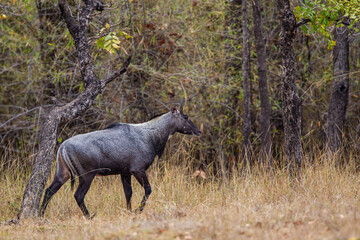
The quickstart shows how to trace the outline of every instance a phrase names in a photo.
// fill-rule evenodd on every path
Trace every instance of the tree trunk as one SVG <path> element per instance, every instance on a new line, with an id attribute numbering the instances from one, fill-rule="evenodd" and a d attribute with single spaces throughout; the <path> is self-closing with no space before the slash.
<path id="1" fill-rule="evenodd" d="M 248 30 L 247 23 L 248 25 L 247 6 L 247 0 L 243 0 L 242 5 L 242 12 L 243 14 L 242 19 L 243 41 L 243 80 L 244 102 L 244 110 L 243 141 L 243 153 L 245 162 L 243 163 L 248 166 L 250 159 L 251 155 L 250 146 L 251 122 L 250 106 L 251 102 L 251 97 L 249 81 L 250 56 L 249 47 L 249 41 Z"/>
<path id="2" fill-rule="evenodd" d="M 336 40 L 336 44 L 333 50 L 333 71 L 332 92 L 328 110 L 328 117 L 326 127 L 326 134 L 327 148 L 330 152 L 335 153 L 341 148 L 342 142 L 342 131 L 344 123 L 346 110 L 348 102 L 349 88 L 349 32 L 347 26 L 341 27 L 336 27 L 334 31 L 334 39 Z"/>
<path id="3" fill-rule="evenodd" d="M 99 80 L 93 71 L 90 49 L 88 43 L 87 34 L 90 16 L 94 9 L 101 10 L 100 2 L 96 1 L 84 1 L 84 6 L 80 14 L 79 23 L 76 22 L 65 0 L 59 0 L 59 6 L 68 28 L 71 34 L 74 39 L 82 75 L 86 86 L 84 91 L 75 99 L 69 103 L 63 106 L 54 108 L 47 116 L 42 126 L 40 137 L 39 148 L 31 176 L 24 193 L 22 205 L 18 217 L 20 219 L 38 216 L 38 211 L 42 194 L 48 177 L 50 173 L 51 164 L 54 157 L 54 150 L 56 143 L 56 135 L 59 124 L 74 118 L 90 107 L 97 95 L 101 93 L 107 84 L 125 72 L 130 62 L 130 58 L 123 64 L 122 68 L 115 71 L 107 79 Z"/>
<path id="4" fill-rule="evenodd" d="M 266 51 L 265 42 L 263 34 L 260 0 L 253 0 L 252 3 L 253 8 L 254 28 L 255 42 L 257 57 L 258 79 L 260 99 L 261 112 L 260 117 L 260 133 L 261 145 L 262 159 L 264 164 L 266 159 L 269 161 L 266 163 L 272 166 L 272 161 L 271 144 L 272 146 L 270 131 L 270 118 L 271 110 L 270 106 L 268 89 L 267 76 Z"/>
<path id="5" fill-rule="evenodd" d="M 302 162 L 301 130 L 301 106 L 302 102 L 297 93 L 296 80 L 296 62 L 295 53 L 293 47 L 297 27 L 300 26 L 296 21 L 294 14 L 291 8 L 289 0 L 277 0 L 277 5 L 281 23 L 281 31 L 280 44 L 282 59 L 282 64 L 283 66 L 281 79 L 282 83 L 282 111 L 283 115 L 285 155 L 288 166 L 292 169 L 300 167 Z"/>
<path id="6" fill-rule="evenodd" d="M 28 183 L 25 190 L 23 198 L 23 202 L 20 211 L 19 216 L 18 214 L 19 219 L 26 218 L 33 216 L 36 217 L 37 215 L 41 197 L 47 180 L 49 175 L 54 153 L 54 149 L 56 144 L 56 134 L 59 123 L 59 116 L 50 113 L 42 125 L 39 144 L 39 148 L 34 166 Z"/>

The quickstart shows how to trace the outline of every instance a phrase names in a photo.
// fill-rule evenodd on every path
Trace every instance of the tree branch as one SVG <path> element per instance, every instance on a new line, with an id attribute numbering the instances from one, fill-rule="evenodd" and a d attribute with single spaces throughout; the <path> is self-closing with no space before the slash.
<path id="1" fill-rule="evenodd" d="M 23 112 L 16 115 L 9 119 L 3 123 L 0 124 L 0 128 L 1 128 L 15 119 L 22 116 L 34 111 L 39 109 L 41 108 L 53 106 L 54 105 L 42 105 L 44 106 L 39 106 L 26 111 L 27 112 Z"/>
<path id="2" fill-rule="evenodd" d="M 296 23 L 295 28 L 296 29 L 301 26 L 308 23 L 309 21 L 310 23 L 310 19 L 302 19 L 302 20 Z"/>
<path id="3" fill-rule="evenodd" d="M 80 66 L 81 73 L 86 87 L 88 85 L 92 82 L 97 82 L 98 80 L 93 70 L 93 65 L 92 65 L 90 49 L 88 44 L 87 35 L 90 17 L 95 5 L 94 0 L 84 0 L 85 4 L 80 14 L 79 20 L 79 24 L 77 24 L 66 1 L 68 0 L 59 0 L 59 6 L 66 22 L 68 28 L 74 40 L 77 51 L 78 58 Z"/>
<path id="4" fill-rule="evenodd" d="M 220 104 L 220 105 L 225 107 L 229 109 L 231 111 L 240 119 L 242 119 L 242 118 L 238 112 L 228 105 L 224 103 L 214 100 L 207 100 L 207 101 Z"/>
<path id="5" fill-rule="evenodd" d="M 76 22 L 66 1 L 67 0 L 59 0 L 58 2 L 61 12 L 64 17 L 66 23 L 71 35 L 72 35 L 75 40 L 75 36 L 79 31 L 79 27 Z"/>
<path id="6" fill-rule="evenodd" d="M 129 66 L 132 56 L 130 56 L 123 64 L 121 68 L 113 72 L 108 78 L 101 81 L 101 85 L 103 89 L 108 83 L 112 81 L 117 77 L 121 75 L 126 72 L 128 66 Z"/>
<path id="7" fill-rule="evenodd" d="M 85 4 L 85 7 L 82 9 L 79 20 L 80 30 L 85 32 L 82 33 L 86 33 L 89 25 L 89 21 L 91 14 L 95 8 L 94 3 L 92 0 L 84 0 Z"/>

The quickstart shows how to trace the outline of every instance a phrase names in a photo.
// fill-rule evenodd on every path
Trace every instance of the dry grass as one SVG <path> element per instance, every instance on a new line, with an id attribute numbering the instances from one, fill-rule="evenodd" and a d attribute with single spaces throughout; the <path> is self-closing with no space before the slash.
<path id="1" fill-rule="evenodd" d="M 125 211 L 125 201 L 119 176 L 96 178 L 85 200 L 91 212 L 98 212 L 96 217 L 93 221 L 85 220 L 76 204 L 68 182 L 55 196 L 47 209 L 45 220 L 27 220 L 18 225 L 0 225 L 0 239 L 347 239 L 360 237 L 360 225 L 357 220 L 360 212 L 360 203 L 358 194 L 360 187 L 360 175 L 352 173 L 351 169 L 339 169 L 318 164 L 303 170 L 297 178 L 292 178 L 283 171 L 278 171 L 273 174 L 268 174 L 261 170 L 257 170 L 245 176 L 234 176 L 227 182 L 219 182 L 217 178 L 209 178 L 203 182 L 195 179 L 186 167 L 164 164 L 161 168 L 155 165 L 148 173 L 153 188 L 153 192 L 143 213 L 139 215 Z M 26 181 L 17 174 L 2 173 L 0 189 L 0 221 L 15 217 L 21 202 L 21 197 Z M 133 178 L 134 193 L 132 202 L 134 207 L 140 201 L 143 191 Z"/>

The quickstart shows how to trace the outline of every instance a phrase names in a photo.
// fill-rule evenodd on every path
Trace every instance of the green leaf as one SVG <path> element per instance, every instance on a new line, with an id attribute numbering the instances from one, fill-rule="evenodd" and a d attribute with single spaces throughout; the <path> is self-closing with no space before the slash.
<path id="1" fill-rule="evenodd" d="M 99 49 L 103 49 L 104 47 L 104 38 L 106 37 L 103 37 L 99 38 L 96 42 L 96 44 Z"/>
<path id="2" fill-rule="evenodd" d="M 105 41 L 108 41 L 112 39 L 112 38 L 111 34 L 109 34 L 105 36 Z"/>

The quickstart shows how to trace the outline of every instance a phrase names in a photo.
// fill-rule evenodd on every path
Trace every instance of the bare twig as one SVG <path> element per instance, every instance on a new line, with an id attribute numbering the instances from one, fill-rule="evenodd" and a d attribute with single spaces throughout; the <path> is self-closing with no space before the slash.
<path id="1" fill-rule="evenodd" d="M 39 106 L 34 108 L 22 113 L 20 113 L 16 115 L 0 125 L 0 128 L 4 126 L 12 121 L 17 118 L 27 114 L 36 110 L 40 109 L 44 107 L 50 107 L 54 105 L 42 105 L 44 106 Z"/>
<path id="2" fill-rule="evenodd" d="M 228 105 L 224 103 L 218 101 L 212 100 L 207 100 L 207 101 L 220 104 L 221 105 L 227 108 L 231 111 L 240 119 L 242 119 L 242 118 L 238 112 Z"/>
<path id="3" fill-rule="evenodd" d="M 296 23 L 295 28 L 297 28 L 311 21 L 309 20 L 311 19 L 302 19 L 302 20 Z"/>
<path id="4" fill-rule="evenodd" d="M 123 66 L 119 69 L 113 72 L 108 78 L 101 81 L 102 86 L 104 86 L 108 84 L 108 83 L 112 81 L 117 77 L 126 72 L 127 69 L 130 63 L 132 56 L 130 56 L 123 64 Z"/>
<path id="5" fill-rule="evenodd" d="M 164 106 L 164 107 L 169 110 L 172 108 L 169 108 L 166 104 L 159 100 L 153 97 L 148 93 L 143 91 L 140 92 L 143 94 L 144 94 L 152 99 L 157 102 Z"/>

